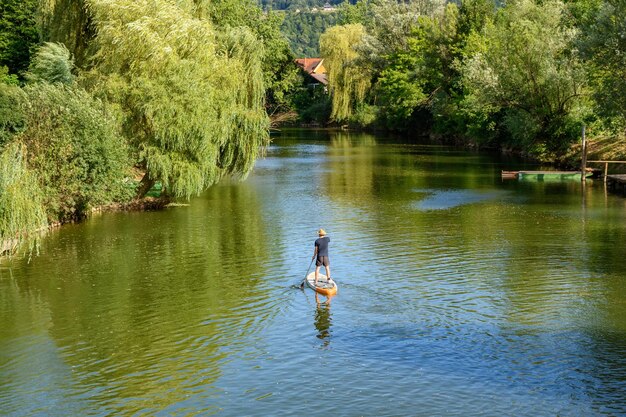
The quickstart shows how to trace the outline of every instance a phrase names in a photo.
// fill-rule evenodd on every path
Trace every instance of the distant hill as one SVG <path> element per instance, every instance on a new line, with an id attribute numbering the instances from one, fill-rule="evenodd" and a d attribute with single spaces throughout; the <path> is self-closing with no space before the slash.
<path id="1" fill-rule="evenodd" d="M 318 9 L 313 11 L 309 10 L 299 11 L 285 11 L 285 18 L 281 27 L 281 31 L 288 38 L 292 52 L 298 57 L 319 57 L 319 37 L 327 28 L 337 24 L 338 16 L 336 12 L 330 11 L 323 11 L 323 9 Z"/>
<path id="2" fill-rule="evenodd" d="M 314 8 L 321 9 L 327 3 L 331 6 L 336 6 L 344 2 L 343 0 L 261 0 L 260 3 L 261 7 L 265 10 L 271 9 L 272 10 L 287 10 L 292 11 L 299 10 L 301 11 L 306 10 L 310 10 Z"/>

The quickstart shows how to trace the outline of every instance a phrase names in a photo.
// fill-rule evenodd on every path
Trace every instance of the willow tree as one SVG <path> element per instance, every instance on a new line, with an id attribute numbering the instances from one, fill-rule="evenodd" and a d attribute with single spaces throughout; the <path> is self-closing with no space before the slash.
<path id="1" fill-rule="evenodd" d="M 42 193 L 37 176 L 34 171 L 28 168 L 26 147 L 21 142 L 13 142 L 4 148 L 0 155 L 0 253 L 11 253 L 23 240 L 36 231 L 46 227 L 47 223 L 46 215 L 43 203 Z"/>
<path id="2" fill-rule="evenodd" d="M 74 62 L 68 49 L 63 44 L 46 42 L 35 53 L 27 71 L 24 77 L 30 82 L 41 82 L 70 84 L 74 81 L 74 77 L 72 73 L 74 66 Z"/>
<path id="3" fill-rule="evenodd" d="M 86 0 L 38 0 L 39 4 L 38 17 L 42 40 L 50 42 L 61 43 L 65 45 L 69 50 L 78 67 L 82 67 L 88 63 L 90 57 L 93 52 L 92 48 L 95 32 L 92 22 L 92 17 L 86 5 Z"/>
<path id="4" fill-rule="evenodd" d="M 97 53 L 94 58 L 95 67 L 84 81 L 97 94 L 116 104 L 121 111 L 124 132 L 135 150 L 139 167 L 145 171 L 138 194 L 143 196 L 156 181 L 160 181 L 171 195 L 185 197 L 200 193 L 226 174 L 247 174 L 269 139 L 267 117 L 264 110 L 264 90 L 262 70 L 258 64 L 263 54 L 262 44 L 246 29 L 216 29 L 210 22 L 168 0 L 87 0 L 96 30 Z"/>
<path id="5" fill-rule="evenodd" d="M 337 121 L 347 120 L 353 113 L 355 106 L 363 100 L 370 86 L 370 74 L 367 67 L 363 65 L 358 49 L 366 33 L 363 24 L 349 24 L 330 28 L 320 37 L 320 49 L 328 75 L 328 83 L 332 97 L 332 110 L 331 117 Z"/>

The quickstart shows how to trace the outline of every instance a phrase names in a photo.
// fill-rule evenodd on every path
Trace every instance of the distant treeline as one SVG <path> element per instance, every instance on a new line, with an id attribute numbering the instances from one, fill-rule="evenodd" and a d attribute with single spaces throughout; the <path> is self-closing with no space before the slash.
<path id="1" fill-rule="evenodd" d="M 265 10 L 272 10 L 307 11 L 315 8 L 318 9 L 322 8 L 326 3 L 332 6 L 336 6 L 343 3 L 347 3 L 343 0 L 260 0 L 260 6 Z"/>
<path id="2" fill-rule="evenodd" d="M 281 26 L 281 30 L 288 40 L 292 51 L 296 57 L 319 57 L 319 37 L 329 28 L 338 24 L 338 13 L 331 12 L 309 11 L 301 11 L 299 12 L 287 12 Z"/>

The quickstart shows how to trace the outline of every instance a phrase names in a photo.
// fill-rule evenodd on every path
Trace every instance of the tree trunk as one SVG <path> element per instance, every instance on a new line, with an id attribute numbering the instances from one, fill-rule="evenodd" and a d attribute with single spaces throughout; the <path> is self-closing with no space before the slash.
<path id="1" fill-rule="evenodd" d="M 143 177 L 139 184 L 139 186 L 137 190 L 136 198 L 140 199 L 143 198 L 154 185 L 156 181 L 150 178 L 148 173 L 146 173 Z"/>

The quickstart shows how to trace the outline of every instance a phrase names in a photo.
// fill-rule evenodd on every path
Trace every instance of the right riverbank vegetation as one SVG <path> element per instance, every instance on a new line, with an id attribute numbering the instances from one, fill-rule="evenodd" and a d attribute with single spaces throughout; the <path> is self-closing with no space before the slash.
<path id="1" fill-rule="evenodd" d="M 50 226 L 82 218 L 95 209 L 105 207 L 146 206 L 149 193 L 158 190 L 162 202 L 197 195 L 225 176 L 246 176 L 269 142 L 269 127 L 285 123 L 391 131 L 420 140 L 500 149 L 559 164 L 576 164 L 579 157 L 577 146 L 583 124 L 602 158 L 624 158 L 624 131 L 626 124 L 626 3 L 616 0 L 532 1 L 462 0 L 456 3 L 437 0 L 366 0 L 334 4 L 312 0 L 253 3 L 247 0 L 4 0 L 0 15 L 0 251 L 13 252 L 27 237 Z M 297 54 L 319 54 L 327 71 L 328 86 L 313 88 L 297 68 Z"/>

